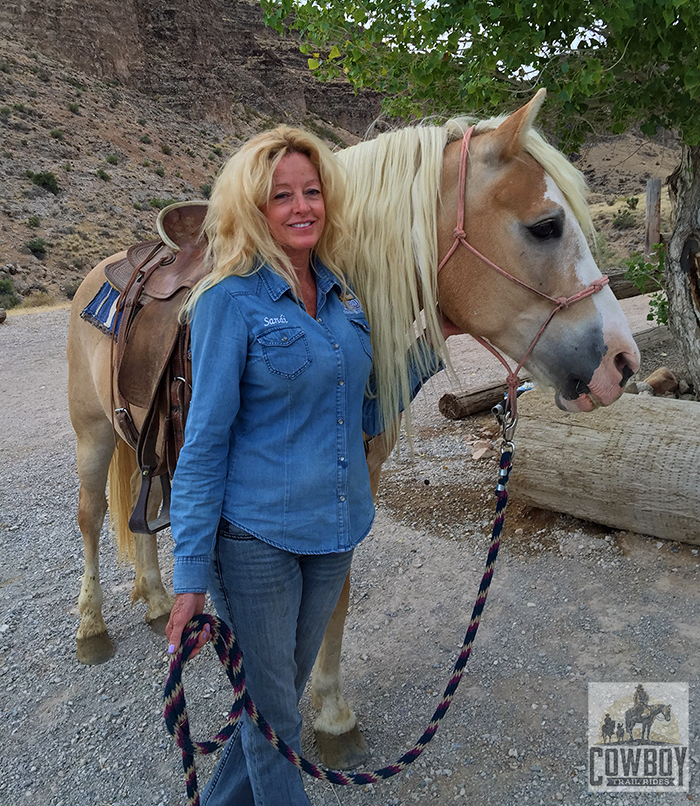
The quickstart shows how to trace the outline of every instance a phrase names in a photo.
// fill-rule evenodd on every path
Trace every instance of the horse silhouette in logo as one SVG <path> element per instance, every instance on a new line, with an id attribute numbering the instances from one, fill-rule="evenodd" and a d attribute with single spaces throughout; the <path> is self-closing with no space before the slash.
<path id="1" fill-rule="evenodd" d="M 642 727 L 640 741 L 650 741 L 650 734 L 651 726 L 657 716 L 662 715 L 667 723 L 671 718 L 671 706 L 662 704 L 649 705 L 649 696 L 640 683 L 635 691 L 633 707 L 627 710 L 625 714 L 625 722 L 627 733 L 629 733 L 630 741 L 634 741 L 633 730 L 637 723 L 641 723 Z"/>

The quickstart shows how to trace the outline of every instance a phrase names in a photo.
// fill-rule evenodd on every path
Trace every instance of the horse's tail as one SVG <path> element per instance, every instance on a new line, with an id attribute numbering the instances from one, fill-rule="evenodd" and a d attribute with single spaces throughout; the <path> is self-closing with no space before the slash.
<path id="1" fill-rule="evenodd" d="M 137 468 L 135 451 L 126 444 L 123 439 L 118 438 L 109 468 L 108 481 L 108 491 L 110 526 L 112 534 L 116 536 L 118 551 L 118 557 L 120 561 L 128 559 L 133 562 L 135 558 L 135 535 L 129 528 L 128 524 L 132 509 L 132 494 L 131 479 Z"/>

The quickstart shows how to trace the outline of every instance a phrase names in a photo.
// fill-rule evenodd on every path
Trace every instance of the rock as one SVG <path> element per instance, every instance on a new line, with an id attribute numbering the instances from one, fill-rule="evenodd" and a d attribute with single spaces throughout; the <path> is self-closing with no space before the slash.
<path id="1" fill-rule="evenodd" d="M 674 392 L 678 387 L 678 380 L 672 371 L 665 367 L 661 367 L 653 372 L 644 382 L 652 387 L 655 395 L 660 396 L 668 392 Z"/>
<path id="2" fill-rule="evenodd" d="M 7 315 L 6 311 L 5 309 L 0 307 L 0 324 L 1 324 L 6 321 Z"/>
<path id="3" fill-rule="evenodd" d="M 679 395 L 687 395 L 690 391 L 690 386 L 685 379 L 679 379 L 678 384 L 678 391 Z"/>
<path id="4" fill-rule="evenodd" d="M 495 456 L 496 452 L 490 444 L 486 445 L 482 445 L 478 446 L 478 442 L 473 448 L 472 453 L 472 460 L 479 460 L 483 458 L 489 458 Z"/>

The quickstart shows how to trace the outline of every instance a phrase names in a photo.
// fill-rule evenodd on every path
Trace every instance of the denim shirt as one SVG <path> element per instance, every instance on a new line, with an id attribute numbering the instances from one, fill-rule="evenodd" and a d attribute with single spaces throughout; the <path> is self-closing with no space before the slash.
<path id="1" fill-rule="evenodd" d="M 174 475 L 171 508 L 171 526 L 175 545 L 174 592 L 204 592 L 207 588 L 209 562 L 221 516 L 239 530 L 298 555 L 343 552 L 354 548 L 369 532 L 375 515 L 364 451 L 363 430 L 372 436 L 380 431 L 377 399 L 365 395 L 373 358 L 368 323 L 357 298 L 346 292 L 331 272 L 317 261 L 314 268 L 317 286 L 317 314 L 314 320 L 298 302 L 286 281 L 266 265 L 250 276 L 230 276 L 206 291 L 196 303 L 191 325 L 193 385 L 184 443 Z M 415 395 L 425 379 L 412 372 L 412 391 Z M 436 360 L 430 375 L 441 368 Z"/>

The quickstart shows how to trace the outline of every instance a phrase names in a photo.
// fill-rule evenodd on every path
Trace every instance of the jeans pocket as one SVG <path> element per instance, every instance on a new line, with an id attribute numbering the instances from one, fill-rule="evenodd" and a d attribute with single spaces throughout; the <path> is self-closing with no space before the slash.
<path id="1" fill-rule="evenodd" d="M 229 539 L 242 541 L 255 540 L 256 538 L 243 530 L 222 518 L 219 523 L 217 533 L 219 537 Z"/>

